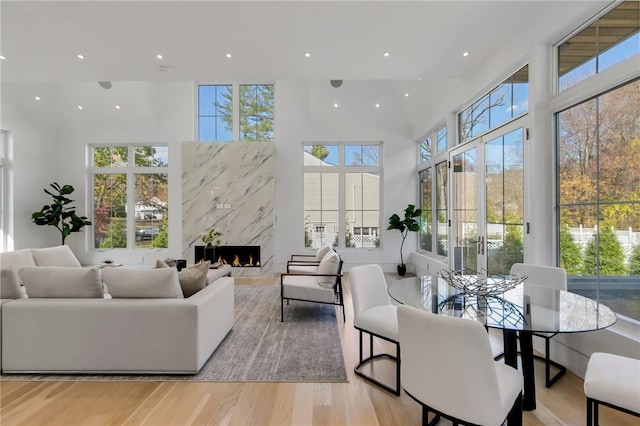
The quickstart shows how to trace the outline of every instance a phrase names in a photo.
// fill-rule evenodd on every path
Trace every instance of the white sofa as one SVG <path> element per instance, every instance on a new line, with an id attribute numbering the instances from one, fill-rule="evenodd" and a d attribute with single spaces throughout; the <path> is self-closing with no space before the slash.
<path id="1" fill-rule="evenodd" d="M 113 373 L 192 374 L 198 372 L 234 325 L 234 278 L 223 276 L 188 298 L 30 298 L 0 300 L 0 321 L 1 333 L 0 360 L 3 373 Z M 66 246 L 47 249 L 21 250 L 0 254 L 1 267 L 41 266 L 37 263 L 53 266 L 54 260 L 64 264 L 68 254 L 55 259 L 64 251 L 69 250 Z M 177 270 L 149 270 L 166 277 L 177 282 Z M 129 273 L 145 273 L 140 269 Z M 125 268 L 116 268 L 122 273 Z"/>

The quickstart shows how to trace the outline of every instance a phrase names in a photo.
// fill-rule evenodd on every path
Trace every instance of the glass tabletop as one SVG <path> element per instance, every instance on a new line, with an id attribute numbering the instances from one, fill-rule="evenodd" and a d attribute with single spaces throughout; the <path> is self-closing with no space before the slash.
<path id="1" fill-rule="evenodd" d="M 539 332 L 566 333 L 591 331 L 606 328 L 614 324 L 617 318 L 614 312 L 608 307 L 588 298 L 566 291 L 552 289 L 531 284 L 525 282 L 498 296 L 463 295 L 439 276 L 423 276 L 402 279 L 391 283 L 388 287 L 388 293 L 396 302 L 439 314 L 462 317 L 477 320 L 488 327 L 511 330 Z"/>

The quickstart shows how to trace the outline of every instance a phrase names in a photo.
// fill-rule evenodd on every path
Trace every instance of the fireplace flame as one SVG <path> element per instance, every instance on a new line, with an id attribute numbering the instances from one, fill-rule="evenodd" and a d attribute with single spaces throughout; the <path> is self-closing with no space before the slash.
<path id="1" fill-rule="evenodd" d="M 219 264 L 228 264 L 226 260 L 221 256 L 219 256 L 218 261 Z"/>
<path id="2" fill-rule="evenodd" d="M 241 266 L 240 264 L 238 255 L 236 254 L 232 263 L 232 266 L 237 267 Z"/>

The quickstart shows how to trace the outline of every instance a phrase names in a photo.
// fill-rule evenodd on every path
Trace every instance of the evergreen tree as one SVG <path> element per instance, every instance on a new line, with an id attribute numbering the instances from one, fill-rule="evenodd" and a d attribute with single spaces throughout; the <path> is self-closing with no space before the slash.
<path id="1" fill-rule="evenodd" d="M 126 233 L 126 229 L 124 225 L 124 219 L 112 217 L 110 221 L 110 225 L 106 233 L 107 237 L 99 243 L 100 248 L 110 249 L 111 248 L 127 248 Z"/>
<path id="2" fill-rule="evenodd" d="M 561 227 L 559 239 L 560 239 L 560 266 L 566 270 L 568 275 L 580 275 L 582 268 L 582 256 L 581 249 L 578 244 L 575 243 L 572 236 L 566 227 Z"/>
<path id="3" fill-rule="evenodd" d="M 602 276 L 618 276 L 627 274 L 627 268 L 624 262 L 624 255 L 621 244 L 613 230 L 608 226 L 603 226 L 599 233 L 599 240 L 600 244 L 599 251 L 599 274 Z M 584 262 L 582 270 L 582 274 L 586 276 L 595 276 L 598 271 L 596 267 L 598 260 L 596 249 L 596 236 L 589 241 L 585 251 Z"/>
<path id="4" fill-rule="evenodd" d="M 629 262 L 629 275 L 633 275 L 636 276 L 640 275 L 640 245 L 635 245 L 632 252 Z"/>
<path id="5" fill-rule="evenodd" d="M 158 233 L 153 240 L 152 244 L 153 248 L 168 248 L 168 222 L 166 214 L 163 217 L 160 228 Z"/>

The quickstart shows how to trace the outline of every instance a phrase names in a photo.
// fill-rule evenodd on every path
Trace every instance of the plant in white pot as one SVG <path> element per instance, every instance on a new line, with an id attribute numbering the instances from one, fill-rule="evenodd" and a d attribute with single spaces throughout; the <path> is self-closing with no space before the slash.
<path id="1" fill-rule="evenodd" d="M 397 268 L 399 276 L 404 276 L 406 272 L 406 266 L 403 259 L 403 246 L 409 231 L 418 232 L 420 228 L 419 219 L 422 213 L 421 209 L 416 209 L 415 205 L 409 204 L 404 211 L 404 217 L 402 220 L 398 214 L 393 214 L 389 219 L 389 224 L 386 230 L 399 230 L 402 236 L 402 242 L 400 248 L 400 257 L 401 261 Z"/>

